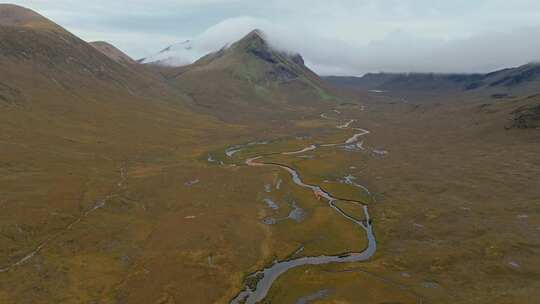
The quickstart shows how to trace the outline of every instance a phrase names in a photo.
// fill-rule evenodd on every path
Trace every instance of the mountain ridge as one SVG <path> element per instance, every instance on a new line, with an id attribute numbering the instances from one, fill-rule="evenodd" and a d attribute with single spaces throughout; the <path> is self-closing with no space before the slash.
<path id="1" fill-rule="evenodd" d="M 138 63 L 128 55 L 113 45 L 105 41 L 94 41 L 88 43 L 91 45 L 102 53 L 118 63 L 132 65 L 136 64 Z"/>
<path id="2" fill-rule="evenodd" d="M 484 74 L 436 73 L 369 73 L 361 77 L 327 76 L 323 78 L 328 82 L 339 87 L 361 90 L 390 91 L 396 91 L 398 92 L 423 90 L 427 92 L 467 93 L 489 95 L 495 98 L 514 95 L 523 96 L 540 93 L 540 63 L 530 63 L 518 67 L 499 70 Z"/>
<path id="3" fill-rule="evenodd" d="M 302 57 L 298 54 L 291 54 L 277 50 L 268 43 L 260 30 L 254 30 L 241 39 L 201 58 L 190 65 L 177 68 L 162 68 L 163 73 L 172 85 L 188 93 L 200 107 L 217 111 L 222 119 L 226 119 L 240 116 L 252 116 L 259 112 L 262 116 L 269 115 L 273 112 L 290 112 L 293 107 L 309 107 L 317 103 L 328 101 L 332 98 L 328 88 L 318 75 L 305 66 Z M 218 103 L 212 96 L 223 96 Z M 242 111 L 229 112 L 235 108 Z"/>
<path id="4" fill-rule="evenodd" d="M 48 30 L 52 30 L 62 32 L 68 32 L 60 26 L 34 11 L 24 7 L 18 5 L 12 4 L 4 4 L 0 3 L 0 26 L 6 26 L 21 27 L 35 29 Z"/>

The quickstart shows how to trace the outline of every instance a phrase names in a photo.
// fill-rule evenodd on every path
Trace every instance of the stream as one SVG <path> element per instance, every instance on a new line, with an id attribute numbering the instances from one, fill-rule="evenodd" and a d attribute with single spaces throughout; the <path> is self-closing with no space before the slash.
<path id="1" fill-rule="evenodd" d="M 339 214 L 357 226 L 362 231 L 366 233 L 368 242 L 367 248 L 360 252 L 352 252 L 336 256 L 327 255 L 308 257 L 303 257 L 274 262 L 271 266 L 250 275 L 249 279 L 258 279 L 256 286 L 253 287 L 246 284 L 243 289 L 235 298 L 230 301 L 230 304 L 254 304 L 261 301 L 265 298 L 273 283 L 281 275 L 293 268 L 308 265 L 319 265 L 333 263 L 346 263 L 364 261 L 372 257 L 376 251 L 376 242 L 372 227 L 372 222 L 370 218 L 367 205 L 359 201 L 353 201 L 347 200 L 347 202 L 362 206 L 365 218 L 365 220 L 360 221 L 349 215 L 334 204 L 341 199 L 324 190 L 321 186 L 308 184 L 303 181 L 300 175 L 295 169 L 283 164 L 269 162 L 267 163 L 259 161 L 264 156 L 256 156 L 246 160 L 244 164 L 254 167 L 270 166 L 279 168 L 288 172 L 296 185 L 305 188 L 310 189 L 317 198 L 322 198 L 327 201 L 328 205 Z M 369 133 L 369 131 L 358 128 L 350 128 L 355 121 L 350 119 L 347 123 L 336 126 L 340 129 L 349 129 L 360 132 L 347 139 L 344 143 L 334 144 L 312 145 L 299 151 L 279 153 L 283 155 L 293 155 L 315 150 L 320 147 L 344 146 L 358 143 L 359 138 Z M 324 114 L 319 115 L 325 119 L 331 119 Z"/>

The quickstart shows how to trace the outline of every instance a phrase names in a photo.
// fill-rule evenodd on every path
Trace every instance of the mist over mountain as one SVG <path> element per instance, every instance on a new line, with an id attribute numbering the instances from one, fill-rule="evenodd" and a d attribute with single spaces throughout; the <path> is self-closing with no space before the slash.
<path id="1" fill-rule="evenodd" d="M 306 59 L 307 65 L 322 75 L 360 75 L 372 72 L 389 72 L 484 73 L 510 66 L 517 66 L 540 60 L 540 41 L 529 37 L 540 37 L 540 28 L 531 27 L 498 31 L 488 31 L 466 37 L 451 39 L 424 38 L 406 31 L 394 31 L 378 39 L 373 40 L 362 45 L 354 42 L 317 35 L 302 28 L 288 27 L 278 24 L 273 24 L 267 20 L 248 17 L 239 17 L 225 20 L 209 28 L 198 36 L 192 38 L 188 50 L 182 49 L 182 43 L 170 46 L 167 52 L 149 57 L 157 56 L 155 60 L 163 59 L 171 65 L 181 65 L 193 62 L 207 53 L 214 51 L 241 38 L 254 28 L 259 28 L 267 34 L 267 39 L 274 47 L 284 50 L 293 50 L 302 53 Z M 526 49 L 523 46 L 523 41 L 528 41 Z M 362 35 L 362 31 L 358 30 L 358 35 Z"/>
<path id="2" fill-rule="evenodd" d="M 186 40 L 186 41 L 174 44 L 167 47 L 155 54 L 138 60 L 140 63 L 147 64 L 155 64 L 167 66 L 182 66 L 190 64 L 194 62 L 200 58 L 204 55 L 204 51 L 196 48 L 197 44 L 190 40 Z"/>
<path id="3" fill-rule="evenodd" d="M 304 59 L 300 54 L 282 51 L 271 45 L 266 38 L 266 34 L 259 30 L 253 30 L 239 40 L 231 44 L 227 44 L 218 50 L 210 53 L 197 60 L 193 64 L 167 68 L 163 63 L 158 61 L 150 65 L 160 71 L 172 86 L 176 87 L 185 92 L 201 110 L 212 113 L 225 120 L 236 120 L 248 117 L 263 117 L 277 113 L 288 116 L 293 113 L 292 109 L 296 107 L 310 107 L 333 100 L 331 90 L 315 73 L 305 66 Z"/>
<path id="4" fill-rule="evenodd" d="M 519 64 L 537 55 L 536 25 L 540 3 L 529 0 L 441 1 L 416 0 L 270 1 L 226 0 L 29 1 L 40 10 L 0 3 L 0 304 L 71 303 L 141 304 L 370 303 L 535 304 L 540 296 L 540 188 L 536 186 L 540 172 L 540 63 Z M 368 73 L 360 77 L 323 77 L 319 74 L 354 74 L 380 69 L 405 72 Z M 511 25 L 530 23 L 530 31 L 500 25 L 511 20 Z M 436 71 L 484 71 L 490 73 L 444 73 Z M 146 57 L 132 50 L 150 47 Z M 469 35 L 449 35 L 462 27 Z M 497 34 L 480 36 L 481 27 Z"/>
<path id="5" fill-rule="evenodd" d="M 185 1 L 157 0 L 155 8 L 150 8 L 147 1 L 117 1 L 113 3 L 101 0 L 90 3 L 61 0 L 50 2 L 27 0 L 17 0 L 16 3 L 30 5 L 87 41 L 106 40 L 123 50 L 134 59 L 150 57 L 168 46 L 188 40 L 200 41 L 196 57 L 219 49 L 225 44 L 238 40 L 254 28 L 259 28 L 284 47 L 302 53 L 310 67 L 320 74 L 357 75 L 372 72 L 484 73 L 510 66 L 519 66 L 539 59 L 540 49 L 537 39 L 540 29 L 537 13 L 540 9 L 539 1 L 519 0 L 510 2 L 497 0 L 475 1 L 436 1 L 416 0 L 340 1 L 330 4 L 326 1 L 295 1 L 291 3 L 281 0 L 268 2 L 240 0 L 231 2 L 223 0 Z M 126 4 L 130 7 L 129 15 L 124 13 Z"/>

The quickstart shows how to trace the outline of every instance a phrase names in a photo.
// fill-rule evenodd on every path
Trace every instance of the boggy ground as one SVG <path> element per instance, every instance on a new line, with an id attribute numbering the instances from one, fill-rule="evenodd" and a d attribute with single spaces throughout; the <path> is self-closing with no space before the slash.
<path id="1" fill-rule="evenodd" d="M 538 130 L 505 129 L 507 122 L 506 103 L 487 105 L 471 104 L 436 106 L 393 106 L 393 111 L 384 106 L 372 108 L 372 117 L 379 120 L 367 126 L 375 132 L 372 143 L 388 150 L 389 154 L 383 160 L 373 159 L 367 163 L 364 177 L 376 181 L 376 188 L 384 194 L 379 206 L 374 210 L 378 223 L 378 238 L 381 243 L 379 258 L 373 263 L 380 263 L 404 284 L 409 284 L 428 300 L 441 303 L 533 303 L 538 296 L 540 267 L 539 252 L 540 220 L 538 209 L 540 190 L 533 185 L 540 175 L 540 150 Z M 402 277 L 405 272 L 411 277 Z"/>
<path id="2" fill-rule="evenodd" d="M 298 255 L 338 254 L 365 246 L 365 237 L 324 203 L 315 199 L 310 192 L 292 185 L 290 178 L 282 171 L 269 168 L 258 169 L 219 163 L 228 145 L 262 139 L 281 139 L 286 149 L 290 138 L 327 129 L 325 122 L 312 115 L 307 119 L 267 125 L 256 121 L 248 126 L 228 124 L 203 115 L 191 113 L 176 105 L 134 100 L 130 104 L 108 103 L 108 112 L 99 112 L 100 104 L 79 102 L 56 108 L 54 99 L 44 99 L 37 105 L 3 105 L 2 119 L 5 127 L 0 139 L 3 151 L 1 160 L 2 180 L 0 227 L 0 303 L 7 303 L 216 303 L 227 303 L 238 291 L 246 275 L 278 259 L 287 258 L 303 246 Z M 287 218 L 296 205 L 302 212 L 298 218 Z M 272 199 L 280 206 L 277 210 L 267 207 L 266 198 Z M 279 224 L 269 226 L 263 221 L 270 217 L 278 218 Z M 208 160 L 209 154 L 215 157 L 215 162 Z"/>
<path id="3" fill-rule="evenodd" d="M 318 303 L 535 303 L 538 297 L 540 269 L 540 216 L 538 208 L 540 190 L 534 186 L 540 174 L 540 150 L 538 129 L 508 129 L 510 114 L 520 101 L 489 103 L 451 103 L 444 105 L 413 105 L 381 102 L 369 105 L 366 112 L 349 112 L 347 116 L 358 119 L 360 126 L 371 131 L 365 142 L 362 160 L 353 155 L 346 157 L 356 164 L 357 170 L 343 171 L 339 157 L 334 156 L 337 172 L 351 174 L 358 177 L 357 181 L 369 187 L 375 197 L 375 202 L 370 205 L 378 243 L 378 252 L 374 258 L 364 263 L 299 268 L 289 272 L 276 281 L 265 302 L 272 303 L 301 303 L 306 299 L 312 299 Z M 305 162 L 317 162 L 324 150 L 320 150 L 314 158 Z M 312 172 L 314 177 L 325 171 L 323 164 L 319 173 Z M 296 165 L 301 167 L 304 160 L 296 160 Z"/>
<path id="4" fill-rule="evenodd" d="M 10 268 L 0 274 L 0 303 L 227 303 L 240 289 L 247 275 L 280 258 L 360 251 L 366 244 L 365 235 L 310 192 L 293 185 L 287 172 L 272 167 L 253 168 L 243 165 L 247 157 L 274 152 L 295 151 L 315 143 L 340 143 L 355 133 L 335 126 L 356 118 L 355 126 L 369 130 L 361 149 L 323 148 L 297 155 L 271 155 L 263 158 L 296 167 L 306 182 L 318 184 L 337 196 L 368 202 L 379 247 L 375 257 L 364 263 L 299 267 L 286 273 L 275 282 L 265 302 L 278 303 L 479 303 L 533 303 L 538 290 L 540 218 L 538 213 L 539 189 L 532 186 L 540 174 L 538 135 L 536 130 L 506 130 L 497 105 L 491 109 L 474 104 L 418 106 L 378 103 L 366 106 L 336 106 L 342 114 L 328 113 L 329 120 L 310 113 L 304 119 L 266 126 L 257 121 L 252 127 L 226 124 L 201 116 L 177 118 L 182 112 L 157 112 L 153 121 L 122 121 L 122 111 L 110 111 L 100 124 L 73 125 L 66 134 L 62 119 L 56 121 L 58 132 L 50 131 L 35 135 L 43 121 L 33 121 L 32 110 L 27 113 L 27 127 L 17 129 L 21 124 L 6 109 L 2 117 L 12 129 L 1 138 L 2 153 L 1 232 L 0 268 Z M 254 145 L 227 158 L 224 152 L 229 146 L 263 140 L 269 141 L 268 145 Z M 339 203 L 349 214 L 363 215 L 357 207 Z M 298 220 L 287 217 L 296 206 L 304 211 Z M 142 104 L 128 111 L 149 111 Z M 276 209 L 264 199 L 270 199 L 280 207 Z M 268 218 L 277 220 L 269 226 Z M 40 118 L 40 109 L 33 109 Z"/>

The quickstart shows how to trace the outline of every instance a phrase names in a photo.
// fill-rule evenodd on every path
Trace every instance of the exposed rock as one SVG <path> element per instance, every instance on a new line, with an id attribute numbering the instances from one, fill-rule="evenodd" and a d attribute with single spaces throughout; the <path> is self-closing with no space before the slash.
<path id="1" fill-rule="evenodd" d="M 299 54 L 294 54 L 296 55 L 292 55 L 291 58 L 292 61 L 299 65 L 305 65 L 305 63 L 303 57 Z"/>
<path id="2" fill-rule="evenodd" d="M 290 81 L 298 78 L 299 75 L 295 72 L 287 67 L 283 65 L 277 65 L 276 68 L 269 72 L 269 76 L 271 80 L 278 81 Z"/>
<path id="3" fill-rule="evenodd" d="M 278 63 L 277 57 L 276 59 L 274 55 L 269 49 L 263 48 L 264 49 L 258 48 L 250 48 L 248 51 L 248 52 L 261 59 L 267 62 L 275 64 L 276 63 Z"/>

